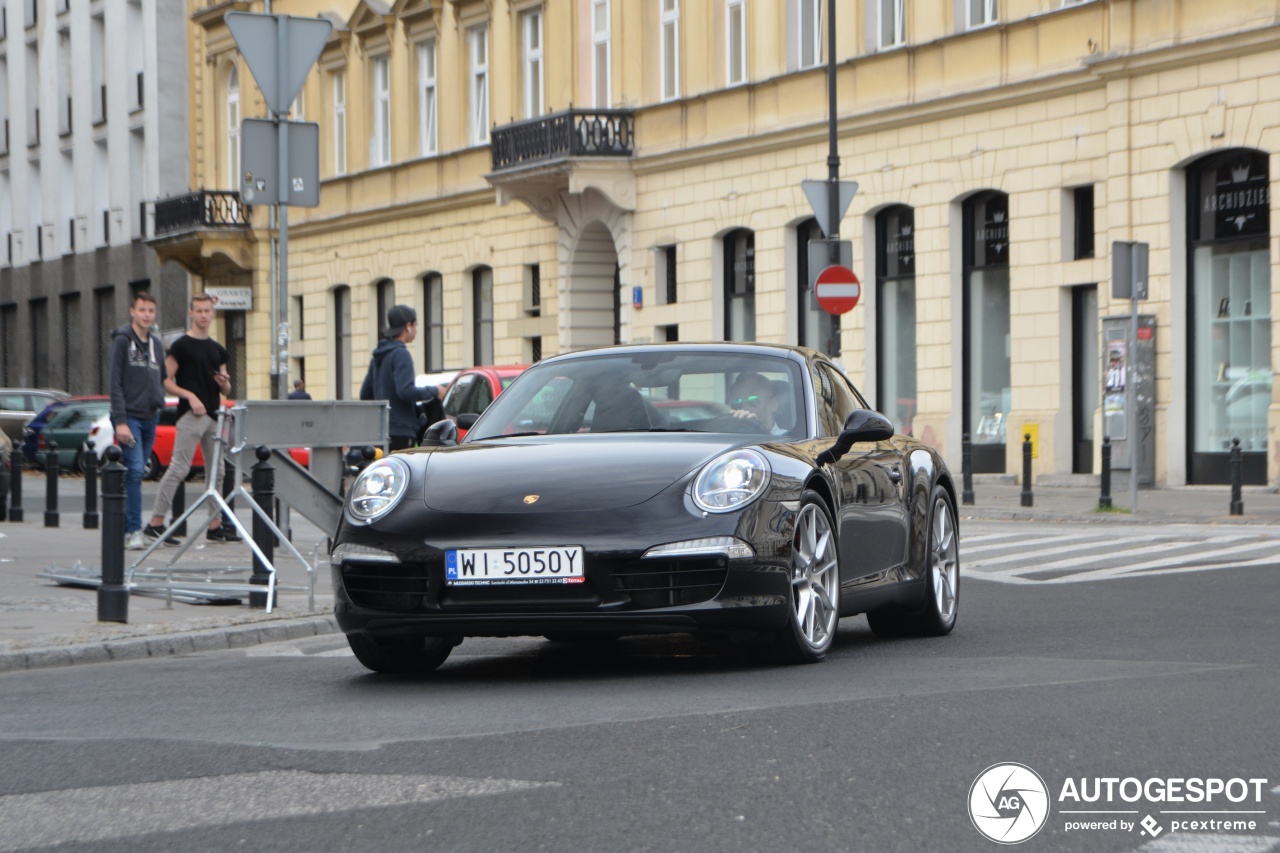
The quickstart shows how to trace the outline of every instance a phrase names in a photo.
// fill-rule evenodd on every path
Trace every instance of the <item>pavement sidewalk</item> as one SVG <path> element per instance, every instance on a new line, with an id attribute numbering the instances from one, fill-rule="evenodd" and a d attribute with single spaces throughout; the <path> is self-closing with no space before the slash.
<path id="1" fill-rule="evenodd" d="M 127 624 L 97 622 L 97 590 L 60 585 L 37 575 L 50 566 L 65 570 L 77 565 L 100 569 L 101 531 L 82 529 L 82 513 L 62 511 L 59 528 L 43 527 L 43 492 L 32 476 L 27 474 L 23 523 L 0 522 L 0 672 L 93 662 L 161 656 L 240 647 L 335 632 L 325 534 L 298 515 L 293 516 L 294 545 L 315 569 L 314 604 L 306 592 L 283 591 L 272 614 L 240 604 L 188 604 L 139 595 L 130 596 Z M 1031 508 L 1021 506 L 1021 486 L 1009 475 L 980 475 L 974 479 L 975 504 L 958 506 L 963 537 L 965 520 L 1148 524 L 1280 525 L 1280 488 L 1250 487 L 1243 490 L 1244 515 L 1230 515 L 1230 489 L 1216 486 L 1140 490 L 1137 513 L 1127 512 L 1128 492 L 1113 493 L 1114 511 L 1098 512 L 1099 489 L 1089 478 L 1049 477 L 1034 485 Z M 201 540 L 184 555 L 178 567 L 221 569 L 250 566 L 252 555 L 246 544 L 210 544 Z M 307 586 L 307 571 L 283 549 L 277 548 L 275 561 L 281 586 Z M 158 568 L 165 566 L 176 549 L 161 548 L 143 565 Z M 236 514 L 248 529 L 251 516 L 243 507 Z M 142 552 L 126 552 L 127 568 Z"/>

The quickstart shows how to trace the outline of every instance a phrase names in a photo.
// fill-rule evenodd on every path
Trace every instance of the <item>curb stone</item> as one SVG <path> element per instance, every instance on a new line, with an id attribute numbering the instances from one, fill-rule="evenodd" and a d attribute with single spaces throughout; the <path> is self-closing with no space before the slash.
<path id="1" fill-rule="evenodd" d="M 339 630 L 332 616 L 292 619 L 268 626 L 253 623 L 223 628 L 160 636 L 143 636 L 61 647 L 24 649 L 0 653 L 0 673 L 93 663 L 186 655 L 198 652 L 252 647 L 261 644 L 335 633 Z"/>

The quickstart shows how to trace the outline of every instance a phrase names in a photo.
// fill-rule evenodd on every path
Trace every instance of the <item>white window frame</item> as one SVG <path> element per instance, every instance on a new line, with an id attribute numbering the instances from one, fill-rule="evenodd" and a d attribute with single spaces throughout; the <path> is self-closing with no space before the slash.
<path id="1" fill-rule="evenodd" d="M 437 44 L 435 39 L 429 39 L 418 44 L 419 110 L 419 125 L 420 153 L 423 157 L 438 154 Z"/>
<path id="2" fill-rule="evenodd" d="M 879 19 L 877 23 L 877 33 L 878 45 L 880 49 L 889 49 L 901 46 L 905 43 L 905 0 L 879 0 Z M 891 41 L 885 39 L 886 17 L 890 17 L 893 30 Z"/>
<path id="3" fill-rule="evenodd" d="M 371 168 L 389 165 L 391 161 L 391 127 L 390 66 L 389 55 L 384 54 L 372 58 L 371 65 L 373 116 L 369 155 L 369 161 Z"/>
<path id="4" fill-rule="evenodd" d="M 747 82 L 747 15 L 746 0 L 725 0 L 725 37 L 726 85 L 731 87 L 741 85 Z M 737 59 L 735 64 L 735 47 Z M 738 19 L 735 24 L 735 14 Z"/>
<path id="5" fill-rule="evenodd" d="M 543 8 L 539 6 L 521 13 L 520 18 L 521 40 L 523 106 L 525 118 L 533 118 L 541 115 L 545 112 L 544 89 L 544 51 Z"/>
<path id="6" fill-rule="evenodd" d="M 593 103 L 596 108 L 608 108 L 611 103 L 612 80 L 611 75 L 611 7 L 610 0 L 592 0 L 590 13 L 591 17 L 592 45 L 592 81 Z M 602 72 L 603 71 L 603 92 L 601 90 Z"/>
<path id="7" fill-rule="evenodd" d="M 800 70 L 820 66 L 823 58 L 822 47 L 822 18 L 823 0 L 798 0 L 797 44 L 797 63 Z M 811 39 L 806 41 L 805 34 L 806 20 L 812 30 Z"/>
<path id="8" fill-rule="evenodd" d="M 467 32 L 468 40 L 469 70 L 469 130 L 470 140 L 473 145 L 481 145 L 489 143 L 489 88 L 488 65 L 488 24 L 471 27 Z"/>
<path id="9" fill-rule="evenodd" d="M 233 64 L 227 78 L 227 160 L 228 172 L 232 187 L 237 189 L 241 186 L 240 151 L 241 112 L 239 76 L 238 66 Z"/>
<path id="10" fill-rule="evenodd" d="M 975 29 L 994 25 L 998 20 L 998 0 L 966 0 L 966 18 L 968 29 Z"/>
<path id="11" fill-rule="evenodd" d="M 661 0 L 661 24 L 659 40 L 660 51 L 661 101 L 675 100 L 681 98 L 680 75 L 680 59 L 679 55 L 680 39 L 679 35 L 680 13 L 679 0 Z M 670 41 L 671 55 L 668 55 Z"/>
<path id="12" fill-rule="evenodd" d="M 346 103 L 346 74 L 345 69 L 338 69 L 333 74 L 334 135 L 334 174 L 339 176 L 347 174 Z"/>

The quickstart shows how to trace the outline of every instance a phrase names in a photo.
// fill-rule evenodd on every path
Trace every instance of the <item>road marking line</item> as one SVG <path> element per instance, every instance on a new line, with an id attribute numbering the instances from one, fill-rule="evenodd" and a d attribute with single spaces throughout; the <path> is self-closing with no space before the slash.
<path id="1" fill-rule="evenodd" d="M 327 774 L 290 770 L 239 774 L 0 796 L 0 825 L 6 828 L 0 839 L 0 851 L 14 851 L 67 843 L 125 839 L 151 833 L 171 833 L 232 823 L 341 812 L 367 808 L 420 804 L 455 798 L 509 793 L 561 785 L 556 782 L 418 775 Z"/>
<path id="2" fill-rule="evenodd" d="M 1144 554 L 1166 552 L 1188 548 L 1198 549 L 1179 557 L 1202 557 L 1206 554 L 1203 547 L 1243 541 L 1237 536 L 1217 537 L 1190 543 L 1182 542 L 1159 542 L 1149 546 L 1119 550 L 1111 549 L 1104 555 L 1095 554 L 1068 558 L 1038 565 L 1033 568 L 1020 567 L 1001 571 L 1013 573 L 1035 572 L 1089 565 L 1103 560 L 1112 562 Z M 1157 566 L 1173 565 L 1169 559 L 1180 559 L 1172 556 L 1156 562 Z M 1134 567 L 1126 566 L 1126 570 L 1130 570 Z M 1225 552 L 1216 550 L 1214 554 Z"/>
<path id="3" fill-rule="evenodd" d="M 1057 553 L 1060 549 L 1041 547 L 1052 543 L 1070 541 L 1080 542 L 1080 536 L 1075 534 L 1062 535 L 1033 538 L 1026 543 L 1029 548 L 1016 554 L 990 558 L 983 560 L 974 560 L 974 552 L 961 550 L 967 558 L 985 565 L 1011 562 L 1017 560 L 1024 560 L 1040 553 Z M 976 549 L 979 556 L 985 549 Z"/>

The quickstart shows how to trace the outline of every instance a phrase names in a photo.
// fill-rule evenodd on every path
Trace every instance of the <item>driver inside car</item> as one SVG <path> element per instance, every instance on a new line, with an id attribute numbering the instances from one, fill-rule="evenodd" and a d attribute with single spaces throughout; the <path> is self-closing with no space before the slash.
<path id="1" fill-rule="evenodd" d="M 730 388 L 727 401 L 733 417 L 754 420 L 774 435 L 784 434 L 788 431 L 777 424 L 775 417 L 779 404 L 774 392 L 773 384 L 761 374 L 753 372 L 744 372 L 738 376 Z"/>

